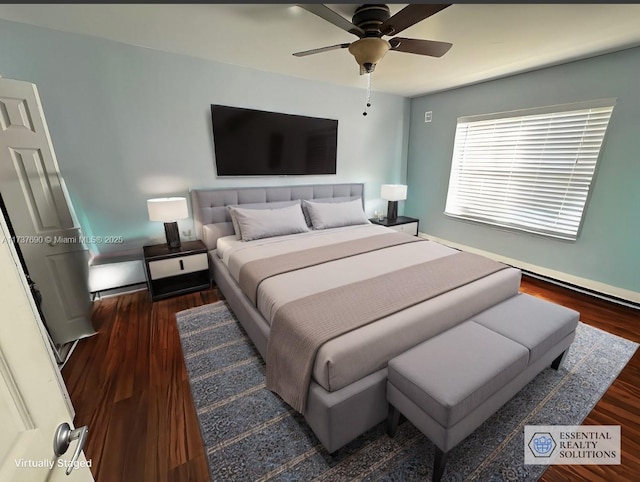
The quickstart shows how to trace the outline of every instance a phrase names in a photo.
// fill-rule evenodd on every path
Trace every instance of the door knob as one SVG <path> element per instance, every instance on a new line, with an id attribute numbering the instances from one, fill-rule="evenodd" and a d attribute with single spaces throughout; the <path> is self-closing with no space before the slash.
<path id="1" fill-rule="evenodd" d="M 69 424 L 65 422 L 59 425 L 55 433 L 53 446 L 56 457 L 59 457 L 65 453 L 68 449 L 70 442 L 77 439 L 78 443 L 75 450 L 70 463 L 65 473 L 69 475 L 73 469 L 78 458 L 85 445 L 88 432 L 88 427 L 84 426 L 71 430 Z"/>

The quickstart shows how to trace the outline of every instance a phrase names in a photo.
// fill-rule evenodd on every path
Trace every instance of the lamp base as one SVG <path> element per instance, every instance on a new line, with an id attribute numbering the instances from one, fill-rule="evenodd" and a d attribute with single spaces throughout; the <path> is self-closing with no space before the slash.
<path id="1" fill-rule="evenodd" d="M 397 213 L 398 201 L 388 201 L 387 219 L 391 220 L 395 220 L 397 217 Z"/>
<path id="2" fill-rule="evenodd" d="M 181 244 L 178 226 L 177 222 L 168 222 L 164 224 L 165 234 L 168 247 L 172 249 L 180 248 Z"/>

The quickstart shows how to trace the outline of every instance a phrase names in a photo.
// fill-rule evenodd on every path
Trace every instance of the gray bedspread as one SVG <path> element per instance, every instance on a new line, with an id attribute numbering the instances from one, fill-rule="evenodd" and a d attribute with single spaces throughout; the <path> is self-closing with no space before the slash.
<path id="1" fill-rule="evenodd" d="M 333 289 L 324 291 L 289 302 L 278 309 L 272 323 L 267 355 L 267 388 L 277 393 L 297 411 L 304 413 L 309 385 L 316 353 L 322 344 L 345 333 L 504 269 L 507 265 L 470 253 L 456 253 L 451 255 L 415 265 Z"/>
<path id="2" fill-rule="evenodd" d="M 388 361 L 421 342 L 434 336 L 479 312 L 516 294 L 520 284 L 520 271 L 509 267 L 448 292 L 402 310 L 331 339 L 317 350 L 311 378 L 328 392 L 335 392 L 387 366 Z M 351 284 L 379 276 L 384 276 L 397 270 L 454 254 L 456 250 L 423 238 L 421 241 L 398 245 L 322 263 L 272 276 L 259 283 L 256 306 L 269 330 L 279 309 L 289 303 L 332 289 L 341 289 Z M 239 285 L 240 272 L 245 264 L 253 261 L 296 252 L 303 258 L 306 252 L 315 248 L 356 240 L 366 243 L 365 238 L 390 233 L 388 228 L 371 224 L 367 224 L 243 242 L 230 235 L 213 255 L 222 259 L 231 276 Z M 265 341 L 265 360 L 266 352 L 267 337 Z"/>

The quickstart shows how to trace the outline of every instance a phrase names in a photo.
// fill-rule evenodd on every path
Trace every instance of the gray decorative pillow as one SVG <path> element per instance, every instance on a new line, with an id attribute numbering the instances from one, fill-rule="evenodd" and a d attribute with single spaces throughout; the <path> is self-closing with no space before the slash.
<path id="1" fill-rule="evenodd" d="M 227 206 L 231 220 L 233 224 L 234 231 L 237 239 L 242 239 L 240 228 L 235 217 L 234 211 L 230 208 L 254 209 L 258 209 L 262 210 L 269 209 L 277 209 L 294 205 L 300 205 L 301 202 L 298 198 L 297 200 L 283 201 L 270 202 L 258 203 L 250 203 L 238 205 L 231 205 Z"/>
<path id="2" fill-rule="evenodd" d="M 299 203 L 290 206 L 277 209 L 249 209 L 234 207 L 229 208 L 235 217 L 241 234 L 242 241 L 248 241 L 270 237 L 291 234 L 295 234 L 310 231 L 306 223 Z"/>
<path id="3" fill-rule="evenodd" d="M 342 196 L 344 197 L 321 198 L 315 198 L 308 201 L 315 203 L 339 203 L 344 202 L 351 201 L 356 199 L 362 202 L 360 197 L 348 196 Z M 306 205 L 303 199 L 302 208 L 303 212 L 308 226 L 312 227 L 312 224 L 308 210 Z"/>
<path id="4" fill-rule="evenodd" d="M 351 225 L 366 224 L 370 223 L 362 207 L 362 201 L 358 199 L 352 201 L 332 203 L 321 203 L 305 200 L 303 203 L 311 220 L 313 229 L 326 229 Z"/>

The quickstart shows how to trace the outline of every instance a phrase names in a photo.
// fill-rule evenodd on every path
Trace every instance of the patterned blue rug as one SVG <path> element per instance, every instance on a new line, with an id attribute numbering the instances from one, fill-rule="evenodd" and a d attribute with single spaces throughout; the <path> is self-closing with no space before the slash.
<path id="1" fill-rule="evenodd" d="M 192 391 L 213 481 L 322 480 L 334 482 L 339 480 L 392 481 L 431 480 L 434 446 L 408 422 L 401 424 L 394 440 L 386 436 L 384 424 L 380 424 L 331 455 L 323 448 L 302 417 L 264 387 L 265 364 L 224 301 L 181 312 L 176 315 Z M 580 323 L 576 338 L 561 370 L 546 369 L 517 395 L 451 452 L 443 481 L 535 481 L 542 475 L 546 466 L 524 465 L 523 434 L 525 425 L 579 425 L 588 414 L 635 352 L 637 344 Z"/>

